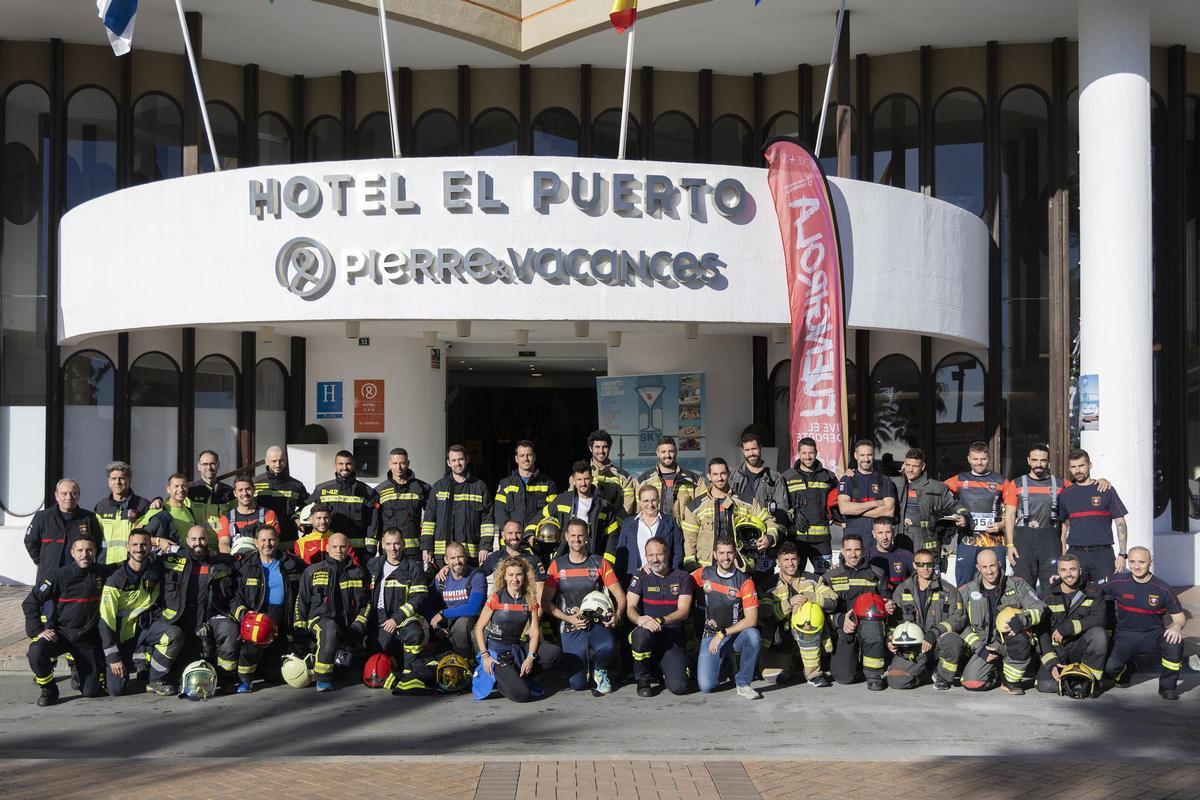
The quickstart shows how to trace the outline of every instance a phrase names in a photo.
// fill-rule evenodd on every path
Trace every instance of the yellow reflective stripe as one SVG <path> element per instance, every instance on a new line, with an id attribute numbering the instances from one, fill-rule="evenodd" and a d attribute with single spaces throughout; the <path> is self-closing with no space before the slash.
<path id="1" fill-rule="evenodd" d="M 943 658 L 939 658 L 939 663 L 941 667 L 951 673 L 957 670 L 957 663 Z"/>
<path id="2" fill-rule="evenodd" d="M 878 669 L 882 669 L 884 666 L 884 659 L 880 658 L 875 658 L 867 656 L 864 656 L 862 660 L 863 666 L 867 668 Z"/>
<path id="3" fill-rule="evenodd" d="M 1072 620 L 1071 623 L 1073 631 L 1076 635 L 1080 634 L 1082 631 L 1082 623 L 1078 620 Z"/>
<path id="4" fill-rule="evenodd" d="M 1024 676 L 1024 668 L 1012 665 L 1006 662 L 1003 666 L 1004 677 L 1010 682 L 1018 682 L 1022 680 Z"/>
<path id="5" fill-rule="evenodd" d="M 323 492 L 317 497 L 317 502 L 355 504 L 363 504 L 368 499 L 354 495 L 330 494 Z"/>
<path id="6" fill-rule="evenodd" d="M 1169 671 L 1180 671 L 1181 667 L 1181 662 L 1170 661 L 1165 658 L 1161 659 L 1161 664 L 1163 668 Z"/>
<path id="7" fill-rule="evenodd" d="M 364 582 L 360 579 L 344 579 L 339 584 L 339 589 L 363 588 Z"/>
<path id="8" fill-rule="evenodd" d="M 1043 665 L 1048 664 L 1054 662 L 1058 660 L 1058 656 L 1055 652 L 1051 651 L 1046 653 L 1041 656 L 1041 662 Z"/>

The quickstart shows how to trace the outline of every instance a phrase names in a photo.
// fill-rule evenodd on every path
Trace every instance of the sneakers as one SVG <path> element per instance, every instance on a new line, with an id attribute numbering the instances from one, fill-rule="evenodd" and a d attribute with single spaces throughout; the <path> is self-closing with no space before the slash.
<path id="1" fill-rule="evenodd" d="M 316 681 L 316 692 L 321 693 L 332 691 L 333 685 L 331 681 Z"/>
<path id="2" fill-rule="evenodd" d="M 1160 688 L 1158 692 L 1161 699 L 1174 701 L 1179 699 L 1179 695 L 1176 688 L 1172 687 L 1173 688 Z"/>
<path id="3" fill-rule="evenodd" d="M 952 688 L 952 684 L 944 679 L 941 675 L 935 675 L 933 683 L 934 687 L 938 690 L 948 690 Z"/>
<path id="4" fill-rule="evenodd" d="M 886 687 L 883 678 L 867 678 L 867 687 L 869 691 L 883 691 Z"/>
<path id="5" fill-rule="evenodd" d="M 1010 695 L 1017 696 L 1023 696 L 1025 693 L 1024 689 L 1018 684 L 1010 684 L 1002 682 L 1000 687 L 1002 691 Z"/>
<path id="6" fill-rule="evenodd" d="M 809 685 L 818 688 L 830 688 L 832 684 L 828 678 L 823 674 L 818 674 L 808 680 Z"/>
<path id="7" fill-rule="evenodd" d="M 640 697 L 647 698 L 655 696 L 649 677 L 640 677 L 637 681 L 637 695 Z"/>
<path id="8" fill-rule="evenodd" d="M 56 683 L 53 682 L 41 687 L 41 693 L 35 704 L 40 707 L 46 707 L 55 704 L 59 698 L 59 691 Z"/>
<path id="9" fill-rule="evenodd" d="M 146 692 L 152 694 L 159 696 L 170 696 L 176 694 L 176 688 L 162 679 L 158 680 L 149 681 L 146 686 Z"/>
<path id="10" fill-rule="evenodd" d="M 736 686 L 736 694 L 743 699 L 752 700 L 762 699 L 762 694 L 751 686 Z"/>
<path id="11" fill-rule="evenodd" d="M 247 682 L 240 682 L 236 688 L 236 693 L 240 694 L 247 693 L 251 693 L 252 689 L 251 683 Z"/>
<path id="12" fill-rule="evenodd" d="M 593 675 L 595 682 L 594 694 L 601 696 L 606 695 L 613 692 L 614 688 L 608 675 L 608 671 L 604 669 L 595 669 Z"/>

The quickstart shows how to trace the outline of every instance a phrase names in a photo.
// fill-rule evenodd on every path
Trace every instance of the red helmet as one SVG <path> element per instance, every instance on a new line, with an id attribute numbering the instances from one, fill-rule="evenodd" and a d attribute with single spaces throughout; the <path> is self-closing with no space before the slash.
<path id="1" fill-rule="evenodd" d="M 396 667 L 395 661 L 388 655 L 384 653 L 377 653 L 366 660 L 363 671 L 363 684 L 370 688 L 383 688 L 388 677 L 392 674 Z"/>
<path id="2" fill-rule="evenodd" d="M 260 612 L 249 612 L 243 617 L 240 628 L 240 634 L 243 641 L 260 646 L 265 647 L 273 643 L 277 635 L 276 626 L 270 617 Z"/>
<path id="3" fill-rule="evenodd" d="M 857 596 L 853 605 L 853 612 L 857 621 L 876 620 L 884 620 L 887 616 L 884 597 L 875 592 L 867 592 Z"/>

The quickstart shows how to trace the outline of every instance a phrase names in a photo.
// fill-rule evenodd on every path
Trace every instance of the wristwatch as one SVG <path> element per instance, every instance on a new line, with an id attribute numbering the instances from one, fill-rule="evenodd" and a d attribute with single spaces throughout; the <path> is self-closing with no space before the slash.
<path id="1" fill-rule="evenodd" d="M 1125 558 L 1127 558 L 1127 552 L 1120 552 L 1119 554 L 1118 552 L 1118 557 Z"/>

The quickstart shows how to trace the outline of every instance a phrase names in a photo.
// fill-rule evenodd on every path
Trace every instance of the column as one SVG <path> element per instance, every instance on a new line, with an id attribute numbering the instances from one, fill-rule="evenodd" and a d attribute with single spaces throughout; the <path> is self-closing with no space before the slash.
<path id="1" fill-rule="evenodd" d="M 1081 375 L 1099 375 L 1100 405 L 1099 431 L 1083 431 L 1081 439 L 1095 466 L 1094 473 L 1112 480 L 1129 511 L 1130 546 L 1151 544 L 1153 508 L 1152 243 L 1149 9 L 1146 0 L 1079 0 L 1079 82 L 1081 317 Z"/>

